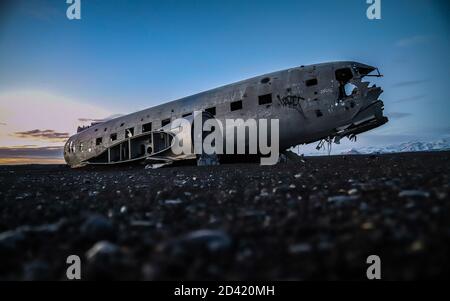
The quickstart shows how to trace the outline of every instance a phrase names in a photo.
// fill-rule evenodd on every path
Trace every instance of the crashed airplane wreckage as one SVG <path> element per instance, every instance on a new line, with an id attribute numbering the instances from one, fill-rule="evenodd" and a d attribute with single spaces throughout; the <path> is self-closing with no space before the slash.
<path id="1" fill-rule="evenodd" d="M 355 62 L 331 62 L 293 68 L 256 77 L 214 89 L 90 126 L 69 138 L 64 147 L 64 156 L 67 164 L 73 167 L 88 165 L 111 165 L 142 161 L 155 164 L 168 164 L 176 161 L 197 159 L 200 164 L 202 155 L 188 154 L 175 154 L 172 150 L 175 135 L 180 128 L 172 126 L 175 119 L 184 118 L 192 125 L 196 120 L 194 112 L 200 112 L 202 122 L 212 118 L 222 122 L 229 119 L 239 120 L 279 120 L 279 150 L 283 151 L 295 146 L 319 141 L 318 149 L 326 144 L 337 143 L 344 137 L 354 140 L 357 135 L 385 124 L 388 120 L 383 114 L 384 104 L 379 98 L 383 89 L 362 80 L 366 77 L 382 77 L 378 68 Z M 193 144 L 194 132 L 190 131 L 183 138 L 183 143 Z M 249 149 L 249 135 L 244 135 L 245 151 Z M 222 130 L 225 138 L 225 132 L 236 131 L 225 126 Z M 226 155 L 218 155 L 219 160 Z"/>

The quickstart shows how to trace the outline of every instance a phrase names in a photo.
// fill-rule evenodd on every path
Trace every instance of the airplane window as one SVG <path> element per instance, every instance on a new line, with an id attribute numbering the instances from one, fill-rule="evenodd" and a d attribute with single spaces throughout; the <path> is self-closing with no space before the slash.
<path id="1" fill-rule="evenodd" d="M 357 72 L 362 76 L 363 76 L 367 75 L 373 71 L 377 69 L 369 66 L 367 67 L 359 67 L 355 66 L 354 65 L 353 70 Z"/>
<path id="2" fill-rule="evenodd" d="M 343 68 L 335 71 L 335 75 L 337 80 L 340 82 L 348 82 L 351 78 L 352 80 L 353 76 L 352 72 L 350 68 Z"/>
<path id="3" fill-rule="evenodd" d="M 163 127 L 171 122 L 170 118 L 168 118 L 161 121 L 161 126 Z"/>
<path id="4" fill-rule="evenodd" d="M 134 133 L 134 128 L 128 128 L 127 130 L 126 128 L 125 134 L 125 138 L 129 138 L 133 137 Z"/>
<path id="5" fill-rule="evenodd" d="M 242 108 L 242 102 L 241 100 L 239 101 L 231 102 L 230 105 L 230 110 L 232 111 L 241 110 Z"/>
<path id="6" fill-rule="evenodd" d="M 214 116 L 216 115 L 216 107 L 213 107 L 205 109 L 205 111 L 209 113 Z"/>
<path id="7" fill-rule="evenodd" d="M 305 84 L 307 84 L 305 85 L 309 87 L 312 86 L 316 85 L 318 84 L 318 80 L 315 78 L 307 80 L 306 80 Z"/>
<path id="8" fill-rule="evenodd" d="M 122 123 L 121 122 L 120 127 L 124 126 L 124 123 Z"/>
<path id="9" fill-rule="evenodd" d="M 272 103 L 272 94 L 265 94 L 267 95 L 262 95 L 258 97 L 259 106 L 260 105 L 268 104 Z"/>
<path id="10" fill-rule="evenodd" d="M 151 122 L 149 123 L 143 124 L 142 127 L 142 132 L 145 133 L 143 132 L 148 132 L 152 131 L 152 124 Z"/>
<path id="11" fill-rule="evenodd" d="M 101 145 L 102 143 L 102 138 L 100 137 L 96 139 L 96 145 Z"/>
<path id="12" fill-rule="evenodd" d="M 322 110 L 316 110 L 316 117 L 322 117 L 323 115 L 324 114 L 320 111 Z"/>
<path id="13" fill-rule="evenodd" d="M 269 83 L 270 82 L 270 78 L 268 77 L 266 77 L 260 80 L 262 81 L 259 81 L 263 84 Z"/>
<path id="14" fill-rule="evenodd" d="M 117 133 L 114 133 L 110 135 L 110 140 L 113 141 L 117 140 Z"/>

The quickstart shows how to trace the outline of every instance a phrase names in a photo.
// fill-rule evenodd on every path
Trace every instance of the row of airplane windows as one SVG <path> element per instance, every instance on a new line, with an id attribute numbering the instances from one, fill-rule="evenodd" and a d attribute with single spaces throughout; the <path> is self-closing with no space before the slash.
<path id="1" fill-rule="evenodd" d="M 258 96 L 258 105 L 268 105 L 272 103 L 272 94 L 267 94 Z M 230 111 L 235 111 L 243 109 L 242 103 L 242 99 L 238 101 L 230 102 Z M 142 123 L 141 132 L 144 133 L 152 131 L 153 125 L 151 121 L 147 123 L 143 124 Z M 125 139 L 130 138 L 134 136 L 134 127 L 125 129 Z M 216 107 L 211 107 L 204 110 L 214 116 L 216 115 Z M 118 138 L 118 133 L 111 133 L 109 137 L 110 142 L 116 141 Z M 161 127 L 163 127 L 171 122 L 171 118 L 166 118 L 161 121 Z M 103 137 L 97 137 L 95 140 L 95 145 L 98 146 L 102 145 L 103 141 Z M 190 116 L 192 112 L 181 115 L 183 118 Z M 68 150 L 74 152 L 75 148 L 71 145 Z M 83 143 L 79 144 L 80 151 L 83 151 Z M 125 123 L 121 123 L 120 127 L 124 127 Z M 108 128 L 104 128 L 104 132 L 106 132 Z M 95 128 L 95 132 L 99 131 Z M 140 120 L 142 121 L 145 119 L 143 118 Z"/>
<path id="2" fill-rule="evenodd" d="M 266 94 L 258 97 L 258 101 L 259 105 L 267 105 L 272 103 L 272 94 Z M 237 101 L 230 103 L 230 111 L 236 111 L 242 109 L 242 100 Z M 142 133 L 148 132 L 152 131 L 152 122 L 142 124 Z M 134 134 L 134 127 L 125 130 L 125 138 L 131 138 Z M 216 107 L 211 107 L 204 110 L 214 116 L 216 115 Z M 170 118 L 161 120 L 161 127 L 163 127 L 171 122 Z M 111 133 L 110 136 L 110 141 L 117 141 L 117 133 Z M 96 146 L 101 145 L 103 141 L 103 137 L 97 137 L 96 140 Z M 183 118 L 192 115 L 192 112 L 181 115 Z M 123 122 L 121 125 L 121 127 L 125 125 Z M 106 128 L 103 130 L 105 131 L 108 129 Z M 143 118 L 140 120 L 143 121 Z"/>

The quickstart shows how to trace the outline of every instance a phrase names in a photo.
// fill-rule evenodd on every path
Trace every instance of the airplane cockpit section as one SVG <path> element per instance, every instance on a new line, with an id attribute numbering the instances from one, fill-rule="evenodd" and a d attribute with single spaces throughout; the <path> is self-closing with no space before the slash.
<path id="1" fill-rule="evenodd" d="M 338 144 L 343 137 L 347 137 L 351 140 L 356 140 L 356 135 L 374 128 L 386 123 L 388 120 L 383 114 L 384 104 L 379 98 L 383 91 L 380 87 L 363 80 L 366 77 L 382 77 L 378 68 L 353 62 L 347 63 L 339 63 L 335 65 L 334 78 L 332 87 L 335 91 L 334 99 L 334 103 L 329 104 L 328 112 L 335 125 L 340 124 L 328 136 L 321 138 L 317 149 L 323 148 L 325 142 L 329 144 L 329 151 L 331 151 L 331 143 L 334 142 Z M 377 74 L 372 74 L 375 70 Z"/>

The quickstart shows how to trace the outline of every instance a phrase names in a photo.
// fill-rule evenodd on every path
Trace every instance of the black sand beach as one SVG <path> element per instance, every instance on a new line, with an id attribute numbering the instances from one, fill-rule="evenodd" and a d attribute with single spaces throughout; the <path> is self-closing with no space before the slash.
<path id="1" fill-rule="evenodd" d="M 366 280 L 367 257 L 372 254 L 380 256 L 382 264 L 382 278 L 388 280 L 436 279 L 450 277 L 450 201 L 449 194 L 450 152 L 444 152 L 362 156 L 306 157 L 304 162 L 265 167 L 254 164 L 231 164 L 209 167 L 181 166 L 151 170 L 141 166 L 71 169 L 63 165 L 0 166 L 0 280 L 66 280 L 67 255 L 80 255 L 82 264 L 82 279 L 153 280 L 212 280 L 216 279 L 235 280 L 265 279 L 282 280 Z"/>

